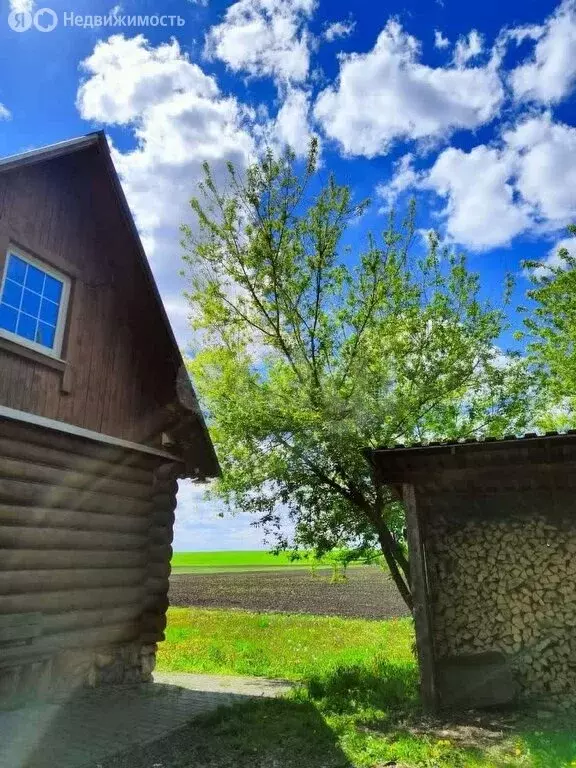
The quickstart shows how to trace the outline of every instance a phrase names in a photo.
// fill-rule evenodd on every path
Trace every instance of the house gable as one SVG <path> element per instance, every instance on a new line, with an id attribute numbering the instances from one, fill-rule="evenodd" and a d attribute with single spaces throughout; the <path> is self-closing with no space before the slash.
<path id="1" fill-rule="evenodd" d="M 115 172 L 103 133 L 0 163 L 0 269 L 3 273 L 6 251 L 11 245 L 70 276 L 71 290 L 62 351 L 63 363 L 28 354 L 7 342 L 0 343 L 0 404 L 8 407 L 133 442 L 160 447 L 164 436 L 172 431 L 179 436 L 175 448 L 187 455 L 188 474 L 202 476 L 218 474 L 217 460 L 134 225 Z"/>

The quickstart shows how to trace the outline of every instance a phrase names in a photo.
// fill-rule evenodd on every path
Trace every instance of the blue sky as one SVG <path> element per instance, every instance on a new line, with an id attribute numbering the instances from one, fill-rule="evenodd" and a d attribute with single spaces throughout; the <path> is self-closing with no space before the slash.
<path id="1" fill-rule="evenodd" d="M 9 12 L 34 14 L 41 7 L 32 0 L 0 0 L 0 157 L 104 127 L 113 145 L 114 157 L 178 339 L 184 347 L 190 340 L 182 294 L 178 226 L 188 216 L 187 203 L 200 177 L 202 162 L 208 159 L 218 177 L 228 160 L 244 168 L 266 142 L 276 148 L 288 142 L 302 155 L 312 134 L 320 138 L 323 172 L 331 170 L 352 186 L 358 197 L 370 196 L 375 204 L 352 239 L 383 228 L 382 210 L 415 194 L 420 202 L 419 226 L 438 229 L 445 241 L 467 250 L 473 267 L 481 273 L 486 295 L 497 295 L 508 270 L 519 275 L 515 301 L 521 304 L 527 285 L 519 267 L 522 258 L 553 259 L 556 246 L 565 239 L 565 225 L 576 220 L 576 1 L 559 3 L 537 1 L 464 3 L 459 0 L 375 3 L 364 0 L 238 0 L 235 4 L 218 0 L 126 0 L 117 6 L 103 0 L 45 0 L 59 20 L 54 31 L 13 31 L 8 24 Z M 200 500 L 200 491 L 188 485 L 181 491 L 175 545 L 177 549 L 254 548 L 261 538 L 241 517 L 222 521 L 216 504 Z M 180 16 L 182 26 L 65 26 L 64 13 L 79 16 Z"/>

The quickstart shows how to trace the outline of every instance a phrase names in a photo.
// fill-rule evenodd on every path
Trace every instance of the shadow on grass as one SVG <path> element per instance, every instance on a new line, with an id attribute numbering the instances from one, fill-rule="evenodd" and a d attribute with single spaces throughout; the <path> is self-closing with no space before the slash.
<path id="1" fill-rule="evenodd" d="M 576 720 L 573 715 L 542 717 L 540 712 L 506 711 L 444 713 L 441 717 L 425 717 L 419 707 L 417 691 L 417 671 L 414 664 L 394 664 L 375 658 L 370 664 L 339 666 L 320 674 L 311 676 L 285 699 L 253 699 L 199 718 L 160 740 L 101 763 L 101 768 L 353 768 L 390 765 L 414 768 L 568 768 L 576 758 Z"/>
<path id="2" fill-rule="evenodd" d="M 520 711 L 512 715 L 509 711 L 479 712 L 446 713 L 443 717 L 425 718 L 417 714 L 369 726 L 368 731 L 373 735 L 380 735 L 393 743 L 428 745 L 430 753 L 436 757 L 438 766 L 479 766 L 491 768 L 570 768 L 576 764 L 576 717 L 554 719 L 544 724 L 533 714 Z"/>
<path id="3" fill-rule="evenodd" d="M 418 672 L 414 663 L 392 664 L 376 657 L 370 665 L 363 664 L 335 667 L 327 673 L 315 676 L 309 676 L 304 682 L 303 696 L 321 704 L 323 711 L 335 714 L 345 714 L 368 708 L 386 711 L 414 711 L 418 706 Z"/>
<path id="4" fill-rule="evenodd" d="M 576 765 L 576 710 L 563 714 L 535 710 L 510 708 L 479 711 L 444 712 L 435 717 L 425 716 L 421 711 L 418 695 L 418 674 L 415 664 L 392 664 L 376 658 L 370 666 L 337 667 L 327 674 L 309 677 L 297 696 L 312 701 L 329 721 L 353 722 L 354 731 L 367 737 L 381 739 L 382 756 L 392 764 L 422 766 L 484 766 L 492 768 L 513 768 L 527 766 L 531 768 L 570 768 Z M 373 741 L 369 749 L 374 750 Z"/>
<path id="5" fill-rule="evenodd" d="M 197 718 L 188 725 L 145 747 L 135 749 L 101 763 L 101 768 L 354 768 L 338 745 L 336 736 L 326 724 L 320 712 L 311 702 L 282 699 L 262 699 L 229 708 L 223 708 L 212 714 Z"/>
<path id="6" fill-rule="evenodd" d="M 572 766 L 576 764 L 576 713 L 572 713 L 543 727 L 541 723 L 534 723 L 533 728 L 527 728 L 527 724 L 519 728 L 521 736 L 531 754 L 534 768 L 551 768 L 551 766 Z"/>

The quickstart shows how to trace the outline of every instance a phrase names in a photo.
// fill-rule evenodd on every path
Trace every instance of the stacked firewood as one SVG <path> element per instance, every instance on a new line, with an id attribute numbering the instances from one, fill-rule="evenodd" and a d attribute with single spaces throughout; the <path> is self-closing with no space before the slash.
<path id="1" fill-rule="evenodd" d="M 434 522 L 427 533 L 427 556 L 430 580 L 432 618 L 436 656 L 443 657 L 497 650 L 505 653 L 516 672 L 519 685 L 526 695 L 571 692 L 576 685 L 576 523 L 531 517 L 504 521 L 472 520 L 456 524 L 443 519 Z"/>

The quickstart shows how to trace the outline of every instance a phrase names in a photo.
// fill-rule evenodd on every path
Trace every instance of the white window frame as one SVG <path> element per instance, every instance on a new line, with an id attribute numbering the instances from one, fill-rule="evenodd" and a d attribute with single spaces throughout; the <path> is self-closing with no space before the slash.
<path id="1" fill-rule="evenodd" d="M 68 276 L 45 262 L 11 245 L 6 250 L 3 273 L 0 288 L 0 300 L 4 290 L 4 285 L 6 280 L 10 255 L 12 254 L 31 265 L 34 266 L 63 283 L 63 287 L 56 326 L 54 346 L 50 348 L 22 337 L 15 333 L 0 328 L 0 337 L 55 359 L 60 360 L 68 310 L 71 282 Z"/>

